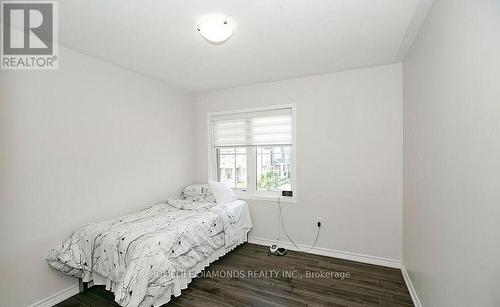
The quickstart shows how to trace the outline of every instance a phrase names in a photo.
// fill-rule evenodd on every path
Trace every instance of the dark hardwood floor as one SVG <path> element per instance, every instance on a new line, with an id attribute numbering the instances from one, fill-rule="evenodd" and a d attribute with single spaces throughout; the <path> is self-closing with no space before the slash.
<path id="1" fill-rule="evenodd" d="M 283 257 L 269 255 L 267 247 L 247 243 L 237 248 L 205 269 L 205 275 L 194 279 L 187 289 L 183 290 L 181 296 L 173 299 L 166 306 L 317 306 L 413 306 L 411 299 L 400 270 L 327 257 L 290 251 Z M 101 286 L 94 286 L 82 293 L 76 295 L 57 305 L 61 307 L 117 306 L 112 293 L 107 291 Z M 343 272 L 344 280 L 333 272 Z"/>

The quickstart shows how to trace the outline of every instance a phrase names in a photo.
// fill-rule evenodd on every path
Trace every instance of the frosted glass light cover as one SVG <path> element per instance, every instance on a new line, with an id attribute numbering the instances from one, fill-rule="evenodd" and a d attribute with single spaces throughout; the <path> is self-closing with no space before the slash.
<path id="1" fill-rule="evenodd" d="M 232 23 L 226 18 L 218 17 L 211 17 L 202 20 L 199 24 L 197 29 L 201 36 L 209 42 L 216 45 L 221 44 L 225 42 L 233 35 L 234 31 L 234 27 Z"/>

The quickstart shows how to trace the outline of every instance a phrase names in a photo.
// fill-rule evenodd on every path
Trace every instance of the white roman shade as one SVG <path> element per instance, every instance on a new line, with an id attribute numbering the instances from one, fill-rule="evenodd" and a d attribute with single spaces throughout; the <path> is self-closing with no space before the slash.
<path id="1" fill-rule="evenodd" d="M 217 147 L 247 146 L 260 145 L 292 145 L 293 138 L 292 123 L 292 108 L 280 108 L 280 109 L 232 114 L 218 115 L 211 117 L 212 131 L 212 146 Z"/>

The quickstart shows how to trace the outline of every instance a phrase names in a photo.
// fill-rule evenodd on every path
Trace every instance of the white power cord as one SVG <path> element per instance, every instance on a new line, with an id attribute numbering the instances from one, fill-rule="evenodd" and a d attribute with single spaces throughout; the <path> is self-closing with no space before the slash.
<path id="1" fill-rule="evenodd" d="M 312 250 L 315 246 L 318 240 L 320 232 L 321 227 L 318 227 L 316 237 L 313 244 L 309 249 L 305 250 L 301 250 L 295 243 L 291 238 L 286 229 L 283 217 L 283 214 L 281 206 L 280 200 L 282 196 L 278 196 L 277 200 L 278 204 L 280 219 L 281 225 L 284 232 L 289 241 L 292 243 L 299 252 L 308 252 Z M 278 242 L 281 231 L 279 229 L 278 238 Z"/>
<path id="2" fill-rule="evenodd" d="M 280 242 L 281 236 L 281 230 L 283 222 L 282 223 L 282 218 L 280 208 L 278 205 L 277 212 L 279 219 L 280 222 L 277 224 L 278 228 L 277 235 L 277 241 Z M 279 198 L 278 201 L 279 203 Z"/>

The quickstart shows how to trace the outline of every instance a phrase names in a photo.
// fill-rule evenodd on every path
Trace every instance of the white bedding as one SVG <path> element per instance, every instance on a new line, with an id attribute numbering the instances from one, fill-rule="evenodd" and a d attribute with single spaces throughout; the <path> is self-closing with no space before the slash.
<path id="1" fill-rule="evenodd" d="M 234 216 L 238 217 L 237 222 L 237 226 L 236 226 L 238 230 L 245 229 L 251 229 L 253 226 L 248 205 L 246 201 L 242 200 L 237 200 L 227 203 L 224 204 L 230 211 Z"/>
<path id="2" fill-rule="evenodd" d="M 226 204 L 204 207 L 197 210 L 180 210 L 164 202 L 136 213 L 103 222 L 90 224 L 79 229 L 52 251 L 47 258 L 50 265 L 63 273 L 97 284 L 105 284 L 107 289 L 115 292 L 115 299 L 120 305 L 129 307 L 142 306 L 160 306 L 168 302 L 172 295 L 178 296 L 196 274 L 212 262 L 247 240 L 247 234 L 252 226 L 248 205 L 243 201 L 237 200 Z"/>

